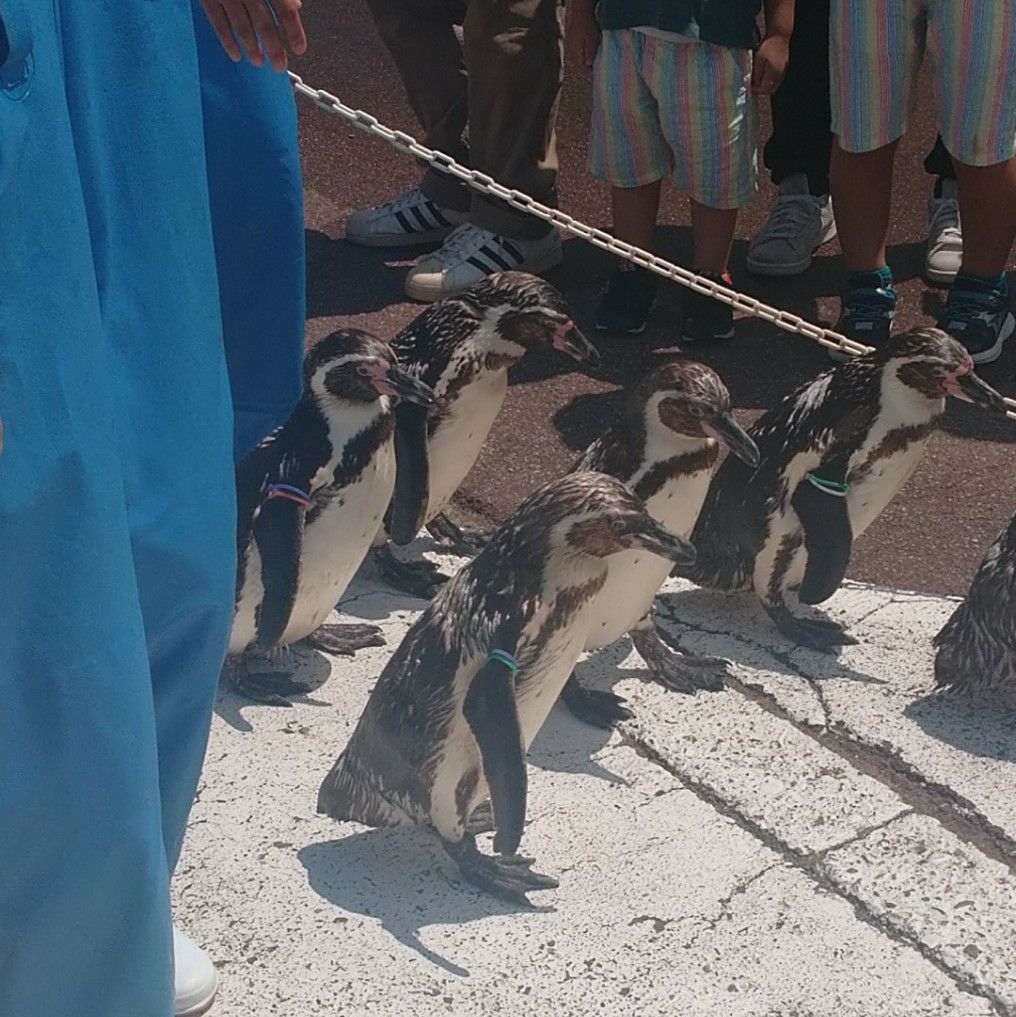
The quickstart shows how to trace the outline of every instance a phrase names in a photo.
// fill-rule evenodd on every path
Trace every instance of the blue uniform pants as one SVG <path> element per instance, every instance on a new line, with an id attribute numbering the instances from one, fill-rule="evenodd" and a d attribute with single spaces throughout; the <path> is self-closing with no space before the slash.
<path id="1" fill-rule="evenodd" d="M 21 1017 L 170 1017 L 172 978 L 169 885 L 202 761 L 211 707 L 231 618 L 235 566 L 231 404 L 224 355 L 207 180 L 197 51 L 190 0 L 2 0 L 6 59 L 0 66 L 0 411 L 6 429 L 0 464 L 0 984 L 0 1014 Z"/>

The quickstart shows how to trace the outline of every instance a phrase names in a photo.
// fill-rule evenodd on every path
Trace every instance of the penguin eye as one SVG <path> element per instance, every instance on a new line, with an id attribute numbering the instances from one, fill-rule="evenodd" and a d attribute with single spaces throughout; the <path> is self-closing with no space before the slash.
<path id="1" fill-rule="evenodd" d="M 365 377 L 369 377 L 371 373 L 370 368 L 365 365 L 361 365 L 357 367 L 358 374 Z"/>

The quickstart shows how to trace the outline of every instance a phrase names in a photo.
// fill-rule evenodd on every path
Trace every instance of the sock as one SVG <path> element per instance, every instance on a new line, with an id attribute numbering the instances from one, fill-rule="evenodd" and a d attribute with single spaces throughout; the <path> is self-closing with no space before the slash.
<path id="1" fill-rule="evenodd" d="M 895 304 L 896 296 L 893 285 L 893 274 L 887 265 L 876 270 L 865 272 L 848 272 L 845 290 L 847 296 L 859 291 L 874 291 L 885 301 L 891 304 Z"/>
<path id="2" fill-rule="evenodd" d="M 1003 298 L 1008 297 L 1008 283 L 1005 272 L 993 277 L 979 276 L 960 271 L 957 275 L 951 289 L 964 291 L 969 293 L 986 294 L 991 295 L 996 294 Z"/>

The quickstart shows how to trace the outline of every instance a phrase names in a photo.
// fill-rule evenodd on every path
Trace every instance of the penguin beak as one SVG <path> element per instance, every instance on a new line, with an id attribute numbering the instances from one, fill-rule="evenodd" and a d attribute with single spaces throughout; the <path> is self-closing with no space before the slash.
<path id="1" fill-rule="evenodd" d="M 394 395 L 403 400 L 427 407 L 435 406 L 439 401 L 435 392 L 427 385 L 398 366 L 390 366 L 385 376 L 385 380 L 390 389 L 387 394 Z"/>
<path id="2" fill-rule="evenodd" d="M 702 428 L 705 433 L 725 445 L 734 455 L 753 468 L 757 467 L 761 460 L 760 452 L 755 442 L 736 421 L 730 412 L 724 411 L 717 414 L 710 420 L 703 423 Z"/>
<path id="3" fill-rule="evenodd" d="M 647 514 L 631 530 L 621 536 L 621 542 L 624 547 L 631 549 L 642 549 L 682 566 L 691 566 L 697 558 L 695 548 L 685 539 L 664 528 Z"/>
<path id="4" fill-rule="evenodd" d="M 986 383 L 971 370 L 961 375 L 947 378 L 944 384 L 946 391 L 956 398 L 976 405 L 986 409 L 995 410 L 1004 414 L 1007 409 L 1002 395 Z"/>
<path id="5" fill-rule="evenodd" d="M 599 352 L 577 327 L 571 319 L 566 319 L 558 325 L 553 335 L 552 344 L 554 348 L 562 352 L 579 362 L 594 367 L 598 366 L 601 360 Z"/>

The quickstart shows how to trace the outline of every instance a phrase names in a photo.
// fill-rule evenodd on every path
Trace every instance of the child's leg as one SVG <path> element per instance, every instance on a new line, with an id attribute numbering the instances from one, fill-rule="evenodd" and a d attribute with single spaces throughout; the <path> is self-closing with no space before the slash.
<path id="1" fill-rule="evenodd" d="M 652 249 L 659 206 L 662 180 L 658 180 L 636 187 L 613 187 L 611 193 L 612 218 L 614 226 L 614 236 L 623 242 L 646 249 Z"/>
<path id="2" fill-rule="evenodd" d="M 711 208 L 693 199 L 691 203 L 691 212 L 694 248 L 694 271 L 709 275 L 722 276 L 727 273 L 729 257 L 738 215 L 738 208 L 724 209 Z"/>
<path id="3" fill-rule="evenodd" d="M 871 272 L 886 266 L 886 251 L 891 201 L 893 161 L 897 145 L 896 141 L 871 151 L 858 153 L 845 152 L 837 140 L 833 148 L 830 171 L 834 209 L 845 266 L 848 272 Z"/>
<path id="4" fill-rule="evenodd" d="M 967 274 L 986 277 L 997 277 L 1003 273 L 1016 236 L 1016 157 L 988 166 L 974 166 L 955 158 L 954 164 L 959 186 L 959 201 L 965 241 L 961 271 Z"/>

